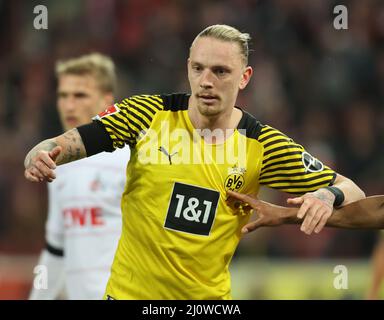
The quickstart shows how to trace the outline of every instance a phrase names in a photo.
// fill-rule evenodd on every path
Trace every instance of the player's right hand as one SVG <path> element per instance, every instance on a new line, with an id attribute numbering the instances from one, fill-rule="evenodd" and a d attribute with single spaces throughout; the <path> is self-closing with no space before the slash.
<path id="1" fill-rule="evenodd" d="M 29 160 L 28 164 L 26 166 L 24 174 L 26 179 L 32 182 L 37 182 L 46 181 L 51 182 L 57 177 L 54 171 L 56 168 L 56 164 L 55 162 L 62 150 L 62 147 L 57 146 L 49 152 L 41 150 L 36 152 Z"/>

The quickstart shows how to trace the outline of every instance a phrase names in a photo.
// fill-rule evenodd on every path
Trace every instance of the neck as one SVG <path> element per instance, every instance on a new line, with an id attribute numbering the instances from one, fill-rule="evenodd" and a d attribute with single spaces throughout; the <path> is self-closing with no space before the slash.
<path id="1" fill-rule="evenodd" d="M 204 139 L 208 140 L 213 137 L 208 132 L 214 132 L 214 130 L 221 130 L 223 133 L 223 140 L 227 139 L 233 132 L 235 128 L 237 128 L 238 124 L 241 119 L 242 115 L 242 111 L 233 107 L 227 111 L 216 115 L 205 116 L 200 113 L 195 103 L 191 97 L 189 101 L 188 115 L 195 129 L 200 129 L 201 134 L 204 138 Z M 221 139 L 214 138 L 210 141 L 214 143 L 219 143 Z"/>

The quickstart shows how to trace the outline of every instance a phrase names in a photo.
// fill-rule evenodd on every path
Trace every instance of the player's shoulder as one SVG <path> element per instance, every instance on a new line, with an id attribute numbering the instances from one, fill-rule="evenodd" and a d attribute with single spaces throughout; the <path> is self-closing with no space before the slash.
<path id="1" fill-rule="evenodd" d="M 279 130 L 269 125 L 262 125 L 261 131 L 258 140 L 262 143 L 267 143 L 273 141 L 277 141 L 281 142 L 285 141 L 289 142 L 293 142 L 293 139 L 292 139 L 288 136 Z"/>
<path id="2" fill-rule="evenodd" d="M 257 140 L 260 134 L 262 126 L 261 122 L 259 121 L 252 115 L 246 111 L 241 109 L 242 113 L 242 117 L 236 129 L 240 132 L 239 133 L 244 135 L 248 138 Z"/>
<path id="3" fill-rule="evenodd" d="M 162 94 L 160 97 L 162 98 L 164 106 L 164 110 L 169 111 L 176 111 L 187 110 L 189 102 L 190 94 L 184 93 L 173 93 L 169 94 Z"/>
<path id="4" fill-rule="evenodd" d="M 267 124 L 265 124 L 258 120 L 251 114 L 246 111 L 242 110 L 243 114 L 242 118 L 239 123 L 238 128 L 239 132 L 244 134 L 247 138 L 254 139 L 262 143 L 268 142 L 269 141 L 279 139 L 283 139 L 289 141 L 293 141 L 289 137 L 279 130 Z"/>
<path id="5" fill-rule="evenodd" d="M 117 106 L 121 108 L 128 107 L 132 107 L 142 109 L 147 109 L 149 108 L 154 111 L 174 111 L 187 110 L 190 94 L 184 93 L 172 93 L 168 94 L 148 94 L 134 95 L 130 97 L 123 99 Z"/>
<path id="6" fill-rule="evenodd" d="M 119 108 L 129 107 L 130 108 L 134 107 L 135 108 L 146 108 L 150 107 L 154 110 L 162 110 L 163 108 L 163 101 L 160 95 L 158 94 L 142 94 L 138 95 L 135 95 L 122 99 L 120 103 L 117 104 Z"/>

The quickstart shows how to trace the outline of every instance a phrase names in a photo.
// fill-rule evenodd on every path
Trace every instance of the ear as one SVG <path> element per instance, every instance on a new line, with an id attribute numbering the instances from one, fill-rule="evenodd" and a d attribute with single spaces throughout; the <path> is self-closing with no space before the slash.
<path id="1" fill-rule="evenodd" d="M 189 81 L 190 81 L 191 73 L 191 60 L 189 57 L 187 60 L 187 76 Z"/>
<path id="2" fill-rule="evenodd" d="M 251 77 L 253 73 L 253 71 L 252 67 L 248 66 L 247 66 L 243 72 L 241 80 L 239 85 L 239 89 L 241 90 L 245 88 L 250 80 Z"/>

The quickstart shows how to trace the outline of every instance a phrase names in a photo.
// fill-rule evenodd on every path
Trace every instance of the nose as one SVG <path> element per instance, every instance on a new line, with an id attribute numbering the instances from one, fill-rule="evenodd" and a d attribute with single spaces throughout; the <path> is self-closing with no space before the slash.
<path id="1" fill-rule="evenodd" d="M 200 83 L 200 87 L 204 89 L 208 89 L 213 88 L 213 75 L 211 71 L 209 70 L 204 70 L 204 71 L 201 76 Z"/>

